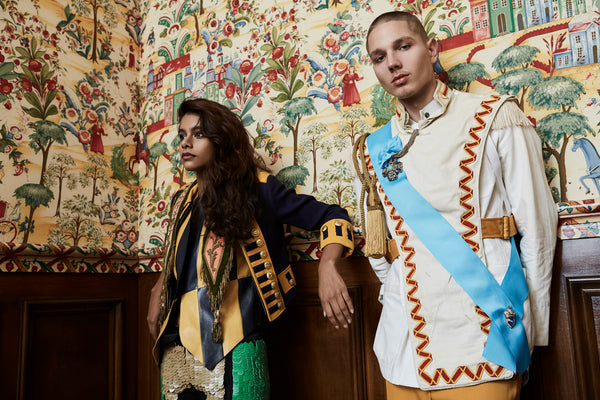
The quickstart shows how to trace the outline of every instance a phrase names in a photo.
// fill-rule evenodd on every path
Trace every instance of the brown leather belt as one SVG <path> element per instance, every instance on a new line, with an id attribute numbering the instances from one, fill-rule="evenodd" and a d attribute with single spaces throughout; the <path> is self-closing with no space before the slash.
<path id="1" fill-rule="evenodd" d="M 515 235 L 517 232 L 514 216 L 512 214 L 509 216 L 494 218 L 481 218 L 481 226 L 482 238 L 486 239 L 491 238 L 498 238 L 506 240 Z M 395 240 L 391 238 L 388 242 L 388 251 L 386 255 L 386 260 L 390 263 L 399 256 L 399 251 Z"/>

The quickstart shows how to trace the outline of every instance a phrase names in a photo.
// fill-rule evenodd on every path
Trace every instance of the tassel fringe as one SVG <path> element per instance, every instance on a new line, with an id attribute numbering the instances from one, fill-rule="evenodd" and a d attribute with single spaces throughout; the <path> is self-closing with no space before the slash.
<path id="1" fill-rule="evenodd" d="M 532 122 L 531 122 L 519 107 L 516 100 L 512 101 L 508 100 L 499 109 L 492 123 L 491 129 L 501 129 L 505 128 L 509 126 L 533 126 Z"/>
<path id="2" fill-rule="evenodd" d="M 365 158 L 364 149 L 367 135 L 362 135 L 355 143 L 353 151 L 354 156 L 353 159 L 355 169 L 362 184 L 360 200 L 361 220 L 362 232 L 366 242 L 363 251 L 366 257 L 379 258 L 385 256 L 387 249 L 387 233 L 384 210 L 377 194 L 377 188 L 376 186 L 377 178 L 369 173 Z M 367 193 L 366 216 L 366 221 L 365 223 L 364 200 L 365 191 Z"/>

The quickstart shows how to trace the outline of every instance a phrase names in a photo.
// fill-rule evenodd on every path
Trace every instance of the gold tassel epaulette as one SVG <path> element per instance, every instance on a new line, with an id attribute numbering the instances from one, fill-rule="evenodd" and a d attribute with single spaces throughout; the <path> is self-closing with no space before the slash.
<path id="1" fill-rule="evenodd" d="M 491 130 L 502 129 L 511 126 L 521 126 L 525 127 L 528 126 L 533 127 L 532 123 L 523 112 L 519 106 L 517 99 L 511 97 L 500 106 L 494 119 L 491 126 Z"/>
<path id="2" fill-rule="evenodd" d="M 375 175 L 370 175 L 364 153 L 366 139 L 369 134 L 364 134 L 358 138 L 353 147 L 353 161 L 356 172 L 362 184 L 359 207 L 361 211 L 361 226 L 366 243 L 363 251 L 366 257 L 380 258 L 386 255 L 387 250 L 386 227 L 384 210 L 377 193 L 377 179 Z M 364 194 L 367 193 L 366 210 L 367 208 L 366 223 L 365 222 L 364 205 L 365 203 Z"/>

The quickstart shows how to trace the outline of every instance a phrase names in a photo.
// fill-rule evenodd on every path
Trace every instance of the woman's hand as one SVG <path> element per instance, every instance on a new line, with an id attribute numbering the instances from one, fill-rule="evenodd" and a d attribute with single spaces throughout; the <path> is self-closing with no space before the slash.
<path id="1" fill-rule="evenodd" d="M 346 329 L 351 322 L 354 309 L 345 282 L 337 270 L 337 263 L 340 259 L 344 249 L 342 245 L 335 243 L 330 243 L 322 249 L 322 253 L 318 269 L 319 281 L 319 293 L 324 315 L 334 325 L 336 329 L 341 325 Z"/>

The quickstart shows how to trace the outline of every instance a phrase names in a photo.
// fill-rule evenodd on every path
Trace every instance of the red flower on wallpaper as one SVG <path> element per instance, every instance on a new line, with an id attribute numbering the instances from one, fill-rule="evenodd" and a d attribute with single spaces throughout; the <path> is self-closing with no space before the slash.
<path id="1" fill-rule="evenodd" d="M 279 47 L 275 47 L 272 52 L 272 55 L 273 59 L 277 59 L 276 60 L 282 57 L 284 52 L 284 48 L 280 46 Z"/>
<path id="2" fill-rule="evenodd" d="M 40 72 L 42 68 L 42 63 L 39 61 L 35 59 L 31 59 L 28 64 L 28 68 L 33 72 Z"/>
<path id="3" fill-rule="evenodd" d="M 89 103 L 92 101 L 92 96 L 93 90 L 91 86 L 86 82 L 82 82 L 79 87 L 79 89 L 81 93 Z"/>
<path id="4" fill-rule="evenodd" d="M 12 92 L 13 88 L 13 84 L 7 80 L 5 79 L 0 79 L 0 93 L 5 95 L 9 95 Z"/>
<path id="5" fill-rule="evenodd" d="M 327 98 L 330 103 L 336 103 L 340 101 L 342 96 L 342 90 L 341 88 L 336 86 L 330 89 L 329 90 L 327 94 Z"/>
<path id="6" fill-rule="evenodd" d="M 299 57 L 298 55 L 294 55 L 294 56 L 290 58 L 289 63 L 290 67 L 295 67 L 299 62 Z"/>
<path id="7" fill-rule="evenodd" d="M 242 74 L 247 75 L 252 69 L 254 65 L 253 65 L 252 61 L 248 60 L 244 60 L 241 64 L 239 70 Z"/>
<path id="8" fill-rule="evenodd" d="M 278 77 L 278 71 L 274 69 L 270 69 L 267 74 L 267 78 L 272 82 L 276 81 Z"/>
<path id="9" fill-rule="evenodd" d="M 340 37 L 341 40 L 344 41 L 348 40 L 350 36 L 350 33 L 346 31 L 342 32 L 342 33 Z"/>
<path id="10" fill-rule="evenodd" d="M 219 46 L 219 45 L 218 41 L 214 40 L 209 44 L 207 51 L 212 54 L 216 52 Z"/>
<path id="11" fill-rule="evenodd" d="M 80 143 L 84 144 L 89 144 L 91 140 L 91 133 L 87 130 L 82 130 L 78 132 L 78 136 Z"/>
<path id="12" fill-rule="evenodd" d="M 51 91 L 55 90 L 57 87 L 57 83 L 56 78 L 51 78 L 53 79 L 48 79 L 46 82 L 47 89 Z"/>
<path id="13" fill-rule="evenodd" d="M 223 27 L 223 33 L 227 36 L 229 36 L 233 34 L 235 29 L 233 23 L 229 21 L 227 21 Z"/>
<path id="14" fill-rule="evenodd" d="M 262 88 L 262 83 L 260 82 L 253 82 L 251 85 L 251 89 L 250 93 L 252 96 L 256 96 L 261 93 L 260 92 Z"/>
<path id="15" fill-rule="evenodd" d="M 235 95 L 236 87 L 233 83 L 229 83 L 226 88 L 225 93 L 225 94 L 228 99 L 232 99 Z"/>
<path id="16" fill-rule="evenodd" d="M 87 109 L 85 113 L 86 118 L 88 121 L 89 122 L 93 124 L 97 122 L 98 120 L 98 115 L 95 110 Z"/>
<path id="17" fill-rule="evenodd" d="M 33 87 L 33 83 L 28 79 L 26 78 L 22 78 L 21 81 L 21 86 L 23 90 L 27 92 L 31 92 Z"/>

